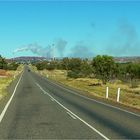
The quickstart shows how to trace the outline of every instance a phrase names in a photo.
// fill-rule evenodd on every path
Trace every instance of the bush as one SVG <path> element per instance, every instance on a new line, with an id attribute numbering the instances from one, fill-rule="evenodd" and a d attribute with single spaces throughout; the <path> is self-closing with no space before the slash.
<path id="1" fill-rule="evenodd" d="M 76 71 L 68 71 L 67 76 L 67 77 L 72 78 L 77 78 L 81 77 L 80 74 L 80 72 L 75 70 Z"/>
<path id="2" fill-rule="evenodd" d="M 45 64 L 44 64 L 40 62 L 36 64 L 37 70 L 41 70 L 45 69 Z"/>
<path id="3" fill-rule="evenodd" d="M 53 63 L 48 63 L 46 67 L 47 70 L 54 70 L 55 68 L 55 64 Z"/>
<path id="4" fill-rule="evenodd" d="M 2 69 L 6 70 L 7 68 L 7 63 L 5 59 L 0 55 L 0 69 Z"/>
<path id="5" fill-rule="evenodd" d="M 7 69 L 10 70 L 17 70 L 17 69 L 19 65 L 18 63 L 12 62 L 13 63 L 9 63 L 7 66 Z"/>

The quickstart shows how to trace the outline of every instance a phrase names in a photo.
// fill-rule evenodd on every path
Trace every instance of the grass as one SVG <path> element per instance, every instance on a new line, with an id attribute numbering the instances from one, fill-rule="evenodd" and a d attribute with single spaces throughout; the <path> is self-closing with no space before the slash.
<path id="1" fill-rule="evenodd" d="M 12 78 L 11 77 L 8 77 L 4 78 L 0 78 L 0 100 L 7 94 L 6 89 L 6 88 L 10 83 L 12 80 Z"/>
<path id="2" fill-rule="evenodd" d="M 140 86 L 139 84 L 137 88 L 131 88 L 129 84 L 128 83 L 124 83 L 118 80 L 112 83 L 108 83 L 105 85 L 102 84 L 101 81 L 96 80 L 98 79 L 84 78 L 79 78 L 75 79 L 69 78 L 66 77 L 67 73 L 66 71 L 62 70 L 56 70 L 50 71 L 46 70 L 38 71 L 38 72 L 48 78 L 59 82 L 68 86 L 73 87 L 82 91 L 85 91 L 86 95 L 87 96 L 93 98 L 91 97 L 96 96 L 101 98 L 105 98 L 106 94 L 106 87 L 109 87 L 109 100 L 116 102 L 117 94 L 117 89 L 119 88 L 121 89 L 120 96 L 120 103 L 125 105 L 139 109 L 140 109 Z M 31 68 L 35 71 L 37 71 L 36 69 L 37 68 Z M 95 85 L 99 82 L 102 85 Z"/>
<path id="3" fill-rule="evenodd" d="M 16 71 L 8 71 L 0 70 L 0 100 L 7 95 L 7 91 L 6 90 L 8 86 L 16 77 L 21 71 L 23 67 L 22 64 L 21 67 L 20 65 Z"/>

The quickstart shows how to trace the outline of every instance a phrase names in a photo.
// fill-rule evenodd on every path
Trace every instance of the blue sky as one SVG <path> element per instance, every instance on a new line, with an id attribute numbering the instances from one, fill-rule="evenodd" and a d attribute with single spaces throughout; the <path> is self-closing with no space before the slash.
<path id="1" fill-rule="evenodd" d="M 48 47 L 54 43 L 53 55 L 57 57 L 62 56 L 73 56 L 82 57 L 94 56 L 98 54 L 106 54 L 116 56 L 140 56 L 140 1 L 124 1 L 122 2 L 104 1 L 44 1 L 40 2 L 34 1 L 27 2 L 27 1 L 20 2 L 16 1 L 11 1 L 4 2 L 0 1 L 0 54 L 5 57 L 9 58 L 17 56 L 45 56 L 44 53 L 53 50 Z M 37 47 L 40 47 L 39 51 L 38 52 Z M 21 50 L 23 51 L 17 51 L 17 49 Z M 12 52 L 16 49 L 15 53 Z M 22 50 L 21 48 L 27 48 Z M 47 49 L 47 51 L 43 50 Z"/>

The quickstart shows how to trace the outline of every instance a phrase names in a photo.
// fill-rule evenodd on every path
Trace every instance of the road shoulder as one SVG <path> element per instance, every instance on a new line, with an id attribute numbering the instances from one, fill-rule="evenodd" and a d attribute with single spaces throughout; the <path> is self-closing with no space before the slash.
<path id="1" fill-rule="evenodd" d="M 7 92 L 5 97 L 3 97 L 0 101 L 0 115 L 8 101 L 12 95 L 12 94 L 17 83 L 19 79 L 21 74 L 20 74 L 16 77 L 17 78 L 13 80 L 9 85 L 6 90 L 6 92 Z"/>
<path id="2" fill-rule="evenodd" d="M 125 110 L 129 112 L 135 113 L 139 115 L 140 115 L 140 110 L 136 108 L 134 108 L 130 106 L 125 105 L 121 103 L 114 102 L 113 100 L 110 100 L 103 98 L 92 95 L 92 98 L 89 93 L 75 88 L 64 84 L 57 81 L 55 81 L 51 79 L 49 79 L 46 77 L 37 73 L 36 73 L 37 75 L 45 79 L 46 80 L 48 80 L 54 83 L 59 86 L 62 86 L 60 87 L 73 91 L 71 92 L 75 92 L 79 94 L 79 96 L 82 96 L 90 100 L 92 100 L 92 99 L 97 101 L 98 102 L 102 102 L 100 103 L 107 104 L 109 106 L 113 106 L 115 108 L 122 109 L 120 110 Z"/>

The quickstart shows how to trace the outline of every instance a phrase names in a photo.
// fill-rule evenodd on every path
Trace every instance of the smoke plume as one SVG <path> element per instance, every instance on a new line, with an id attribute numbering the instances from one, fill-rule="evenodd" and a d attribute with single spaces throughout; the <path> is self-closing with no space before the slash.
<path id="1" fill-rule="evenodd" d="M 46 46 L 48 47 L 43 47 L 40 45 L 36 43 L 32 43 L 27 45 L 21 46 L 23 47 L 17 48 L 17 49 L 13 51 L 13 53 L 22 52 L 30 51 L 31 52 L 34 54 L 36 54 L 36 55 L 48 58 L 51 58 L 56 57 L 55 50 L 56 50 L 59 57 L 63 57 L 63 56 L 67 43 L 68 42 L 62 39 L 58 39 L 51 45 Z"/>
<path id="2" fill-rule="evenodd" d="M 64 56 L 65 48 L 66 50 L 67 41 L 66 41 L 62 39 L 57 39 L 55 43 L 55 47 L 58 53 L 59 57 L 63 57 Z"/>
<path id="3" fill-rule="evenodd" d="M 76 44 L 71 50 L 71 51 L 70 57 L 76 57 L 85 58 L 89 58 L 94 56 L 94 54 L 91 49 L 91 47 L 87 45 L 83 42 L 80 42 Z"/>
<path id="4" fill-rule="evenodd" d="M 139 56 L 140 54 L 140 41 L 139 41 L 137 32 L 134 26 L 127 21 L 123 21 L 122 23 L 121 21 L 118 27 L 118 31 L 115 36 L 113 36 L 111 40 L 110 39 L 109 44 L 106 50 L 106 52 L 112 55 L 119 56 L 117 55 L 124 56 Z"/>
<path id="5" fill-rule="evenodd" d="M 26 45 L 20 48 L 18 48 L 12 52 L 14 53 L 21 52 L 30 51 L 34 54 L 45 57 L 50 58 L 51 56 L 51 51 L 52 53 L 51 48 L 51 46 L 49 45 L 46 47 L 41 47 L 43 46 L 36 44 L 38 43 L 32 43 L 27 45 Z"/>

